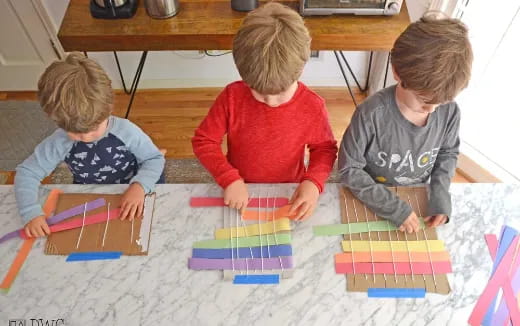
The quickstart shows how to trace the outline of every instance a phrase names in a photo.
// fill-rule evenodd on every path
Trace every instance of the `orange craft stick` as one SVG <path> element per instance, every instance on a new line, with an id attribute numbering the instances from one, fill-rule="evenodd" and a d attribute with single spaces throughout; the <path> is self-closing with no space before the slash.
<path id="1" fill-rule="evenodd" d="M 31 250 L 36 238 L 31 238 L 24 241 L 5 277 L 0 285 L 0 289 L 7 292 L 11 286 L 24 263 Z M 46 218 L 52 215 L 56 207 L 59 196 L 63 192 L 57 189 L 53 189 L 49 194 L 43 207 L 44 214 Z"/>
<path id="2" fill-rule="evenodd" d="M 275 210 L 266 211 L 264 210 L 246 210 L 242 216 L 242 220 L 254 220 L 259 221 L 257 220 L 269 221 L 275 219 L 286 218 L 293 219 L 297 214 L 289 215 L 289 211 L 292 205 L 286 205 L 282 207 Z"/>

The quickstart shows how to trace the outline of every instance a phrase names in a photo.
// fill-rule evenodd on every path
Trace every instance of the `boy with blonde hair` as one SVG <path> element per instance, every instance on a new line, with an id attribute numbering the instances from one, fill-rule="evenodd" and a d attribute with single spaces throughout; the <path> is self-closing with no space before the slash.
<path id="1" fill-rule="evenodd" d="M 113 92 L 110 79 L 97 63 L 79 53 L 71 53 L 63 60 L 54 62 L 45 70 L 38 83 L 38 97 L 43 110 L 59 127 L 54 133 L 39 144 L 32 155 L 17 167 L 17 173 L 15 179 L 15 193 L 20 213 L 25 223 L 25 231 L 29 237 L 44 236 L 50 232 L 38 199 L 38 188 L 41 180 L 52 172 L 60 162 L 65 161 L 73 175 L 75 184 L 130 184 L 122 197 L 121 219 L 139 217 L 142 213 L 145 194 L 151 192 L 161 176 L 165 162 L 164 157 L 151 140 L 142 130 L 131 122 L 111 115 L 113 104 Z"/>
<path id="2" fill-rule="evenodd" d="M 236 65 L 243 80 L 229 84 L 218 97 L 204 120 L 196 131 L 192 140 L 194 152 L 201 162 L 224 190 L 224 202 L 232 208 L 243 209 L 247 206 L 249 194 L 245 183 L 278 183 L 293 182 L 300 183 L 291 200 L 292 205 L 291 212 L 295 214 L 297 219 L 304 219 L 312 214 L 336 158 L 337 148 L 329 123 L 324 100 L 298 81 L 310 54 L 310 37 L 302 18 L 293 9 L 271 2 L 249 13 L 234 39 L 233 54 Z M 227 133 L 227 157 L 221 150 L 222 138 Z M 306 145 L 310 153 L 309 165 L 305 168 L 304 159 Z"/>
<path id="3" fill-rule="evenodd" d="M 455 171 L 459 149 L 460 110 L 454 100 L 455 96 L 468 85 L 473 57 L 467 29 L 458 19 L 441 19 L 429 14 L 411 24 L 397 39 L 391 52 L 391 59 L 394 76 L 398 84 L 382 90 L 371 96 L 358 107 L 344 135 L 339 154 L 339 169 L 342 182 L 378 216 L 391 220 L 403 231 L 410 233 L 419 231 L 419 221 L 408 202 L 400 200 L 395 194 L 384 186 L 405 186 L 429 183 L 429 206 L 425 220 L 429 226 L 433 227 L 446 223 L 451 213 L 450 183 Z"/>

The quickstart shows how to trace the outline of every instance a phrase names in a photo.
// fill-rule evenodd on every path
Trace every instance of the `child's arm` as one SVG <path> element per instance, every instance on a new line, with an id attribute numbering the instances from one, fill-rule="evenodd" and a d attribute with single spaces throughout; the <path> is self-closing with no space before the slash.
<path id="1" fill-rule="evenodd" d="M 130 152 L 136 157 L 139 168 L 137 174 L 130 180 L 129 184 L 139 183 L 142 187 L 145 194 L 153 192 L 155 185 L 159 180 L 164 169 L 165 161 L 164 155 L 159 150 L 147 134 L 144 133 L 138 126 L 127 120 L 121 120 L 123 125 L 120 132 L 125 134 L 120 139 L 124 140 L 125 144 Z"/>
<path id="2" fill-rule="evenodd" d="M 19 211 L 25 224 L 35 218 L 43 215 L 43 211 L 38 199 L 38 190 L 41 180 L 50 174 L 65 157 L 72 147 L 73 143 L 63 130 L 59 129 L 50 136 L 37 145 L 33 154 L 30 156 L 16 168 L 15 185 L 15 194 Z"/>
<path id="3" fill-rule="evenodd" d="M 210 173 L 221 187 L 225 188 L 229 185 L 237 180 L 241 179 L 238 169 L 234 168 L 228 161 L 222 151 L 221 147 L 223 136 L 227 133 L 228 125 L 228 113 L 227 106 L 228 100 L 227 98 L 228 94 L 226 88 L 217 98 L 215 102 L 212 106 L 207 116 L 196 130 L 192 141 L 193 151 L 201 163 Z"/>
<path id="4" fill-rule="evenodd" d="M 215 180 L 225 191 L 224 195 L 226 202 L 230 207 L 241 209 L 247 202 L 247 187 L 243 182 L 238 170 L 230 164 L 223 152 L 221 147 L 223 136 L 227 133 L 229 113 L 227 108 L 228 98 L 228 93 L 226 88 L 217 98 L 206 117 L 196 130 L 192 141 L 193 151 L 203 166 L 208 170 Z"/>
<path id="5" fill-rule="evenodd" d="M 446 133 L 444 136 L 443 142 L 437 155 L 431 175 L 430 186 L 430 196 L 428 208 L 428 220 L 431 220 L 429 224 L 435 226 L 447 222 L 451 212 L 451 197 L 449 191 L 450 184 L 455 172 L 457 162 L 457 158 L 459 154 L 459 143 L 460 111 L 456 103 L 454 103 L 454 111 L 450 116 Z"/>
<path id="6" fill-rule="evenodd" d="M 370 117 L 365 117 L 360 106 L 355 112 L 350 124 L 343 137 L 339 152 L 339 156 L 338 169 L 340 174 L 341 182 L 348 187 L 355 196 L 359 199 L 378 216 L 390 220 L 397 226 L 404 226 L 408 232 L 410 228 L 414 231 L 418 231 L 418 223 L 417 218 L 408 204 L 398 198 L 396 194 L 385 187 L 384 185 L 376 183 L 373 179 L 364 169 L 366 165 L 365 153 L 369 144 L 375 133 Z"/>
<path id="7" fill-rule="evenodd" d="M 292 206 L 289 214 L 296 213 L 295 220 L 304 220 L 312 214 L 316 206 L 319 195 L 324 190 L 324 185 L 332 169 L 337 156 L 337 143 L 333 135 L 328 119 L 327 110 L 323 102 L 320 118 L 317 122 L 310 141 L 308 145 L 309 153 L 309 165 L 301 183 L 294 193 L 291 200 Z"/>

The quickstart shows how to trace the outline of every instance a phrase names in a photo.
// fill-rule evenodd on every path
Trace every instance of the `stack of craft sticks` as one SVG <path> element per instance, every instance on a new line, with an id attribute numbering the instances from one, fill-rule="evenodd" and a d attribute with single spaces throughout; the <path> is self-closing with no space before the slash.
<path id="1" fill-rule="evenodd" d="M 493 267 L 490 279 L 483 292 L 476 304 L 468 322 L 471 326 L 481 325 L 485 326 L 496 325 L 520 325 L 520 271 L 519 267 L 520 263 L 520 236 L 518 231 L 505 225 L 502 229 L 499 239 L 493 234 L 489 234 L 485 236 L 486 243 L 493 261 Z M 502 295 L 500 301 L 497 299 L 500 291 Z"/>
<path id="2" fill-rule="evenodd" d="M 270 198 L 252 198 L 249 203 L 248 208 L 243 215 L 237 210 L 223 207 L 223 214 L 224 228 L 220 228 L 215 231 L 215 239 L 196 242 L 193 246 L 193 253 L 188 263 L 189 268 L 195 270 L 223 270 L 225 279 L 233 278 L 233 284 L 278 284 L 280 277 L 290 277 L 293 266 L 291 239 L 291 227 L 290 220 L 286 217 L 288 212 L 287 198 Z M 221 198 L 192 198 L 191 207 L 212 206 L 220 206 L 224 204 Z"/>
<path id="3" fill-rule="evenodd" d="M 315 235 L 345 235 L 342 244 L 343 253 L 335 255 L 335 268 L 337 274 L 347 274 L 347 291 L 368 292 L 369 297 L 424 297 L 426 292 L 446 294 L 451 290 L 445 273 L 451 273 L 451 264 L 449 255 L 442 241 L 438 240 L 435 229 L 425 228 L 423 222 L 419 232 L 414 234 L 408 234 L 398 231 L 391 222 L 379 218 L 360 201 L 353 196 L 348 189 L 340 187 L 340 204 L 342 212 L 342 224 L 319 226 L 314 229 Z M 390 188 L 403 200 L 409 204 L 419 217 L 427 211 L 427 200 L 425 188 L 419 187 Z"/>

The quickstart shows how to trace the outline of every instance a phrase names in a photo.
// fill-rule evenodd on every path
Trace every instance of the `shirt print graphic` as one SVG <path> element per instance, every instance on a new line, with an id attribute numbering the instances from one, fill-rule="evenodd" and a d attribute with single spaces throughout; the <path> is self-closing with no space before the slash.
<path id="1" fill-rule="evenodd" d="M 377 154 L 377 160 L 373 163 L 380 168 L 381 173 L 375 177 L 375 180 L 380 183 L 396 183 L 404 186 L 422 183 L 426 182 L 430 175 L 436 159 L 439 149 L 438 147 L 431 150 L 423 152 L 417 155 L 408 150 L 404 153 L 387 153 L 383 151 L 379 151 Z M 393 178 L 393 182 L 388 181 Z"/>
<path id="2" fill-rule="evenodd" d="M 137 159 L 128 149 L 120 139 L 109 133 L 107 136 L 94 143 L 76 142 L 66 156 L 65 161 L 73 175 L 75 184 L 128 184 L 133 177 L 137 174 L 138 168 Z"/>

